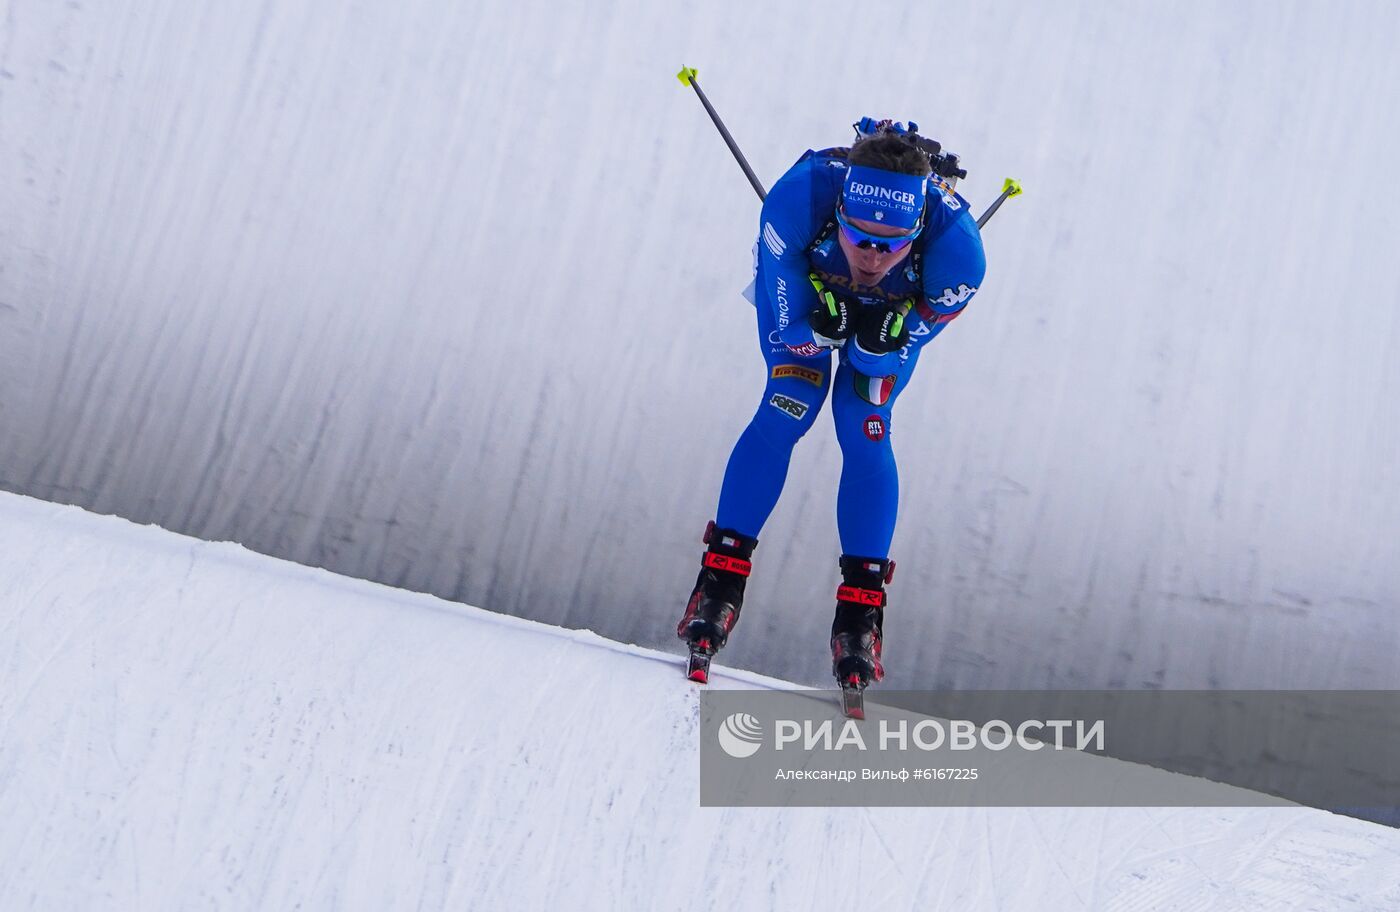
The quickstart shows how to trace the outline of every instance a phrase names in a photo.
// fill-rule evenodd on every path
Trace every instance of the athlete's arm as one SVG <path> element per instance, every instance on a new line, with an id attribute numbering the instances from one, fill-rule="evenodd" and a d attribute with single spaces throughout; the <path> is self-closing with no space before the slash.
<path id="1" fill-rule="evenodd" d="M 985 256 L 979 231 L 970 213 L 965 211 L 939 237 L 929 244 L 924 256 L 923 295 L 909 314 L 910 345 L 917 347 L 926 344 L 963 312 L 983 281 L 986 269 Z"/>
<path id="2" fill-rule="evenodd" d="M 787 172 L 771 189 L 763 205 L 760 220 L 758 285 L 759 305 L 772 308 L 780 339 L 795 355 L 811 357 L 830 351 L 816 344 L 807 316 L 817 305 L 816 293 L 808 278 L 810 267 L 806 252 L 819 227 L 815 227 L 812 201 L 813 185 L 809 158 L 805 158 Z"/>

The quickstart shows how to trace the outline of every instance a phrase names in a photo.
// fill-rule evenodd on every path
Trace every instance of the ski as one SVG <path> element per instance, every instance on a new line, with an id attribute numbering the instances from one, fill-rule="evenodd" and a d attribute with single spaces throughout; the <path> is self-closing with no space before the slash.
<path id="1" fill-rule="evenodd" d="M 703 684 L 708 683 L 709 670 L 714 651 L 709 640 L 702 637 L 691 645 L 688 659 L 686 675 L 689 680 Z"/>
<path id="2" fill-rule="evenodd" d="M 862 721 L 865 717 L 865 713 L 863 697 L 864 691 L 864 685 L 857 674 L 853 674 L 845 681 L 841 682 L 843 712 L 846 717 Z"/>
<path id="3" fill-rule="evenodd" d="M 689 680 L 702 684 L 708 683 L 708 679 L 711 656 L 698 651 L 693 651 L 689 654 L 686 675 Z"/>

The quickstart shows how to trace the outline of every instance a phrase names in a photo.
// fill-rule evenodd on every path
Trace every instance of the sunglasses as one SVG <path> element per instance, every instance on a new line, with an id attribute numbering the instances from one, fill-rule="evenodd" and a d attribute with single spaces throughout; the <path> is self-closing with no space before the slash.
<path id="1" fill-rule="evenodd" d="M 836 210 L 836 216 L 841 233 L 849 243 L 858 248 L 864 249 L 873 248 L 882 253 L 891 253 L 900 251 L 911 244 L 921 233 L 923 225 L 922 220 L 910 233 L 891 237 L 872 234 L 855 227 L 845 217 L 842 207 L 838 206 Z"/>

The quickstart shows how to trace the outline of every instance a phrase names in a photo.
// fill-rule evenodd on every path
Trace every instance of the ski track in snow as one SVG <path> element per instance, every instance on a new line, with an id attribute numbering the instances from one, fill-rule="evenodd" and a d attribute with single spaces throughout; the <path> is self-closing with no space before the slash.
<path id="1" fill-rule="evenodd" d="M 698 690 L 681 676 L 682 658 L 441 601 L 66 507 L 0 494 L 0 909 L 677 909 L 914 908 L 934 910 L 1383 910 L 1400 908 L 1400 832 L 1308 809 L 731 809 L 698 807 L 697 750 Z M 712 687 L 789 687 L 785 682 L 717 667 Z"/>

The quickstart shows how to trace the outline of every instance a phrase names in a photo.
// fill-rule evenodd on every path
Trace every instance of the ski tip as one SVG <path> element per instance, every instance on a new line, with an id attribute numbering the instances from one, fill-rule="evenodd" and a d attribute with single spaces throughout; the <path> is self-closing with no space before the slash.
<path id="1" fill-rule="evenodd" d="M 865 720 L 865 714 L 863 702 L 864 685 L 858 675 L 853 673 L 842 682 L 842 708 L 845 715 L 850 718 L 860 720 Z"/>
<path id="2" fill-rule="evenodd" d="M 710 656 L 702 652 L 693 651 L 688 658 L 686 675 L 689 680 L 702 684 L 708 683 L 708 674 L 710 663 Z"/>
<path id="3" fill-rule="evenodd" d="M 676 76 L 683 86 L 689 86 L 694 78 L 698 75 L 698 71 L 694 68 L 683 66 Z"/>

